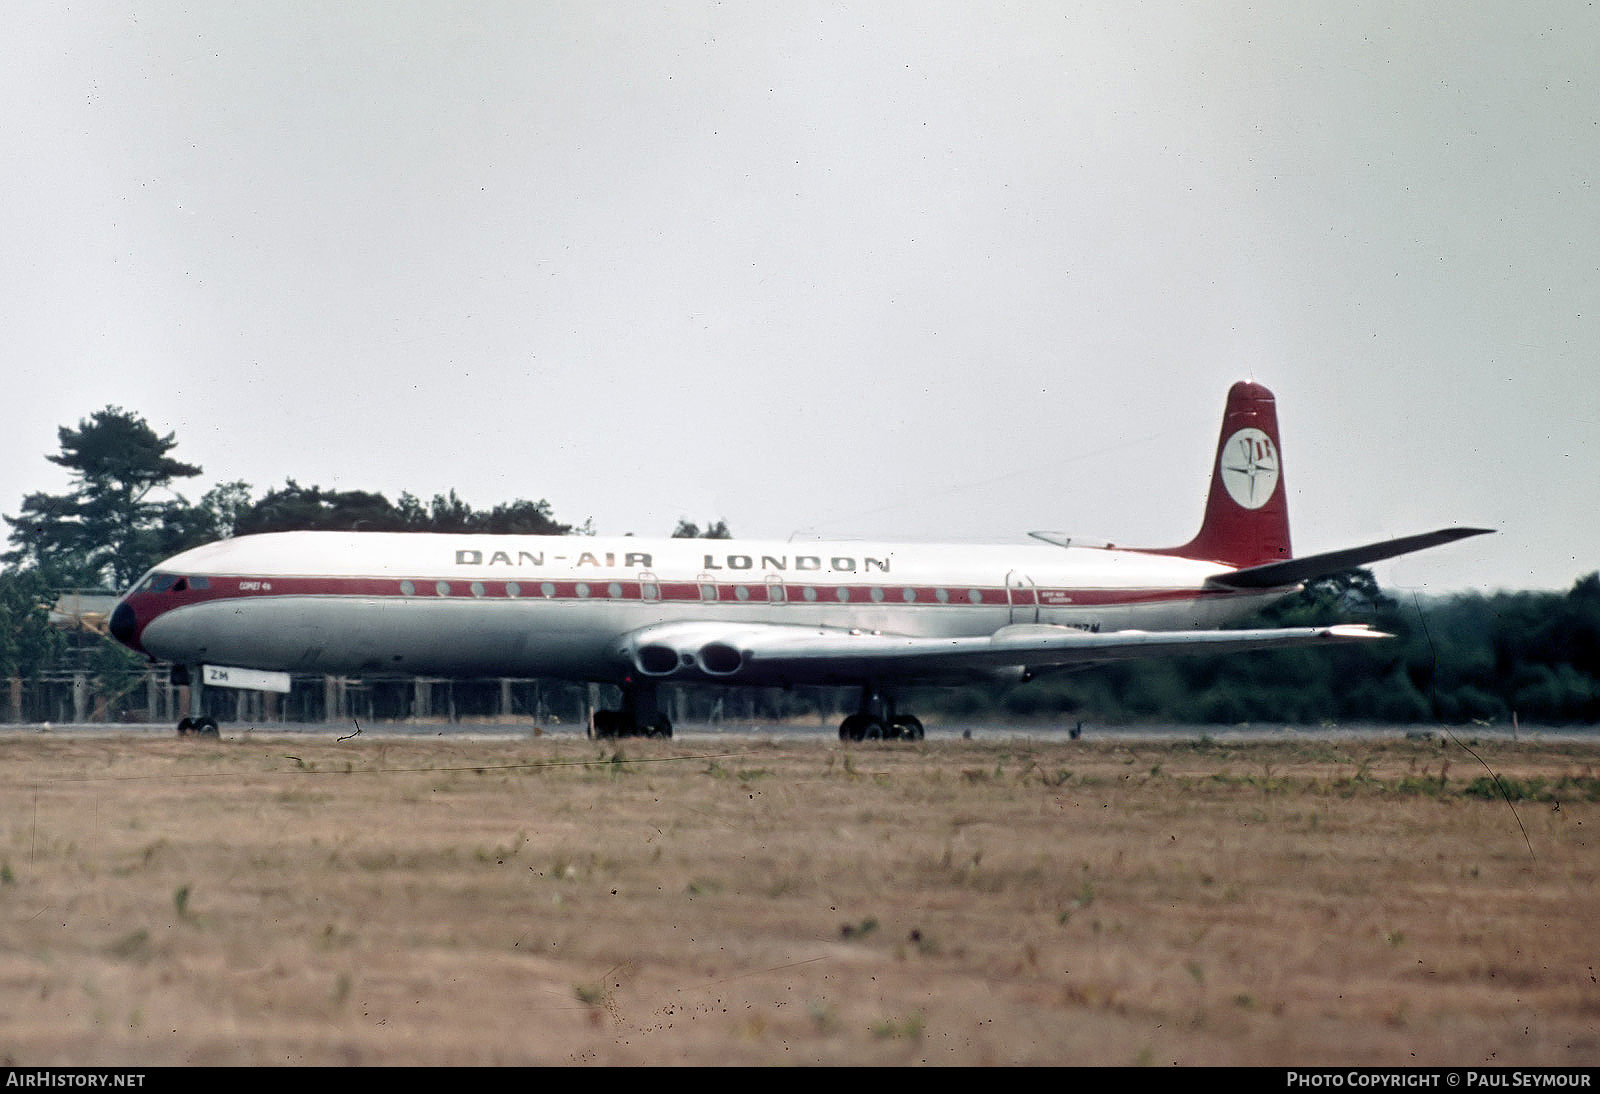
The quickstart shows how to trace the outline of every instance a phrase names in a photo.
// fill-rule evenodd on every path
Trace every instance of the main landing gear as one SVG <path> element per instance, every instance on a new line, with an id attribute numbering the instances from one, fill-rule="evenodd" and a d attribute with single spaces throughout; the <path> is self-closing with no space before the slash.
<path id="1" fill-rule="evenodd" d="M 592 735 L 597 738 L 638 737 L 670 739 L 672 735 L 671 722 L 659 707 L 657 687 L 652 683 L 634 683 L 622 685 L 622 706 L 620 710 L 598 710 L 594 712 L 592 722 Z"/>
<path id="2" fill-rule="evenodd" d="M 839 735 L 841 741 L 884 740 L 922 740 L 925 736 L 923 724 L 913 715 L 896 713 L 894 699 L 869 685 L 863 687 L 857 712 L 846 717 L 840 726 Z"/>

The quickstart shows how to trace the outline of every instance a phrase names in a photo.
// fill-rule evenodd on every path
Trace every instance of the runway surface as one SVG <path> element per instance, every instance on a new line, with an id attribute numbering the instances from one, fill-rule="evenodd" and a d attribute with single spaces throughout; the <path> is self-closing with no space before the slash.
<path id="1" fill-rule="evenodd" d="M 1161 742 L 1183 741 L 1356 740 L 1386 740 L 1442 738 L 1568 742 L 1600 739 L 1600 726 L 1554 727 L 1379 725 L 1329 726 L 1290 726 L 1274 724 L 1227 726 L 1179 725 L 951 724 L 926 726 L 926 741 L 962 739 L 1056 741 L 1079 739 Z M 224 723 L 219 732 L 223 739 L 249 734 L 300 735 L 325 738 L 406 739 L 431 736 L 456 738 L 510 739 L 545 736 L 569 738 L 587 736 L 582 727 L 568 725 L 536 726 L 528 722 L 434 721 L 323 723 L 262 721 Z M 831 724 L 727 721 L 717 725 L 688 725 L 675 728 L 674 740 L 695 740 L 742 737 L 788 740 L 815 738 L 837 740 L 837 727 Z M 0 735 L 127 736 L 175 736 L 175 727 L 164 723 L 0 723 Z M 890 748 L 907 742 L 881 742 Z"/>

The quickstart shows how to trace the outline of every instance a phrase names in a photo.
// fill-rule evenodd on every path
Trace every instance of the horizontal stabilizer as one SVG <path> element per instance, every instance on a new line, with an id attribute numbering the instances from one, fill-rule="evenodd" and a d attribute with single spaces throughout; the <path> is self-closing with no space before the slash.
<path id="1" fill-rule="evenodd" d="M 1245 568 L 1209 579 L 1207 585 L 1231 589 L 1259 589 L 1284 587 L 1384 560 L 1407 553 L 1478 535 L 1492 533 L 1492 529 L 1452 528 L 1394 539 L 1364 546 L 1307 556 Z"/>
<path id="2" fill-rule="evenodd" d="M 1111 548 L 1113 544 L 1106 540 L 1084 536 L 1070 535 L 1066 533 L 1051 531 L 1031 531 L 1027 533 L 1030 537 L 1064 548 L 1075 547 Z"/>

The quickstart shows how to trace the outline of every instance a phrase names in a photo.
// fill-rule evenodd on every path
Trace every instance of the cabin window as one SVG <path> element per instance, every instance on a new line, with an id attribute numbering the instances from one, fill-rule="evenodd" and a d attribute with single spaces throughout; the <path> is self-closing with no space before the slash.
<path id="1" fill-rule="evenodd" d="M 515 598 L 520 597 L 521 593 L 520 585 L 516 582 L 508 582 L 505 587 L 506 595 L 511 598 Z"/>
<path id="2" fill-rule="evenodd" d="M 608 585 L 608 595 L 613 599 L 620 599 L 623 595 L 623 588 L 621 583 L 613 582 Z"/>
<path id="3" fill-rule="evenodd" d="M 575 593 L 580 598 L 587 598 L 590 594 L 590 586 L 586 583 L 580 582 L 575 587 Z"/>
<path id="4" fill-rule="evenodd" d="M 839 586 L 836 591 L 836 597 L 841 602 L 848 602 L 851 597 L 850 588 L 845 586 Z"/>
<path id="5" fill-rule="evenodd" d="M 400 591 L 405 596 L 413 596 L 416 591 L 415 584 L 409 580 L 403 580 L 400 584 Z"/>
<path id="6" fill-rule="evenodd" d="M 980 589 L 969 589 L 967 595 L 970 602 L 974 604 L 979 604 L 983 602 L 983 595 Z"/>
<path id="7" fill-rule="evenodd" d="M 473 582 L 470 587 L 473 596 L 477 597 L 481 597 L 485 595 L 485 586 L 480 582 Z"/>
<path id="8" fill-rule="evenodd" d="M 450 595 L 451 587 L 449 582 L 443 580 L 436 582 L 435 589 L 436 593 L 440 596 L 446 596 Z"/>
<path id="9" fill-rule="evenodd" d="M 914 603 L 917 599 L 917 591 L 913 588 L 908 587 L 902 590 L 902 599 L 907 603 Z"/>
<path id="10" fill-rule="evenodd" d="M 546 598 L 553 598 L 556 593 L 556 586 L 551 582 L 546 581 L 541 583 L 540 589 L 542 595 Z"/>
<path id="11" fill-rule="evenodd" d="M 870 592 L 871 599 L 875 602 L 881 603 L 884 599 L 885 595 L 885 590 L 881 587 L 873 587 Z"/>
<path id="12" fill-rule="evenodd" d="M 717 600 L 717 587 L 713 584 L 702 584 L 700 587 L 700 594 L 703 601 L 713 601 Z"/>
<path id="13" fill-rule="evenodd" d="M 935 593 L 936 599 L 941 603 L 948 603 L 949 599 L 949 591 L 944 588 L 938 588 Z"/>

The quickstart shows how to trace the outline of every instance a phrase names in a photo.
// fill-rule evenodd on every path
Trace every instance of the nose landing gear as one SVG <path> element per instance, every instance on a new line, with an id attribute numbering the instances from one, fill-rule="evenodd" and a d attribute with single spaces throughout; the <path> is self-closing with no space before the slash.
<path id="1" fill-rule="evenodd" d="M 194 735 L 215 737 L 219 735 L 219 725 L 216 719 L 209 716 L 202 716 L 197 718 L 187 717 L 181 719 L 177 726 L 177 734 L 181 736 Z"/>
<path id="2" fill-rule="evenodd" d="M 199 666 L 175 665 L 172 670 L 171 681 L 176 686 L 187 686 L 189 690 L 189 715 L 178 722 L 176 729 L 179 737 L 192 735 L 216 738 L 219 734 L 219 723 L 215 718 L 203 713 L 203 671 Z"/>

